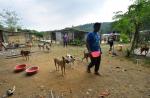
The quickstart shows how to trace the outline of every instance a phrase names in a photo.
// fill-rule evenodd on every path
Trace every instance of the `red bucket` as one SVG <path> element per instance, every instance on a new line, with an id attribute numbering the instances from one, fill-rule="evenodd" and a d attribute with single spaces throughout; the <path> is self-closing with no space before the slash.
<path id="1" fill-rule="evenodd" d="M 91 52 L 91 56 L 95 58 L 100 56 L 101 55 L 100 51 L 93 51 L 95 52 Z"/>

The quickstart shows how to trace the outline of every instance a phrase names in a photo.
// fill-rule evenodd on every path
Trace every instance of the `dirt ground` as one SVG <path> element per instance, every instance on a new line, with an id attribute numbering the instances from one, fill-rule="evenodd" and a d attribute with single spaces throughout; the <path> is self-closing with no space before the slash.
<path id="1" fill-rule="evenodd" d="M 122 57 L 122 53 L 118 53 L 120 56 L 113 57 L 107 53 L 108 51 L 108 46 L 102 46 L 103 52 L 102 56 L 102 60 L 100 68 L 100 72 L 103 76 L 98 76 L 94 75 L 92 69 L 92 73 L 86 73 L 86 68 L 88 63 L 85 59 L 82 63 L 81 59 L 83 56 L 83 51 L 85 47 L 71 47 L 64 48 L 61 46 L 52 46 L 50 52 L 39 51 L 38 48 L 33 48 L 33 51 L 38 51 L 31 54 L 29 61 L 24 61 L 22 57 L 17 58 L 7 59 L 1 56 L 0 59 L 0 98 L 4 95 L 7 90 L 15 85 L 16 89 L 14 95 L 9 98 L 49 98 L 50 90 L 54 91 L 55 95 L 63 95 L 63 97 L 56 97 L 59 98 L 101 98 L 97 96 L 102 92 L 106 90 L 110 93 L 106 98 L 150 98 L 150 69 L 136 64 Z M 54 57 L 61 57 L 68 53 L 75 56 L 76 60 L 74 65 L 66 65 L 66 74 L 63 78 L 60 71 L 55 71 L 55 68 L 53 60 Z M 20 64 L 24 64 L 24 63 L 30 66 L 39 66 L 40 68 L 38 73 L 34 75 L 30 76 L 26 76 L 25 72 L 15 73 L 13 71 L 15 65 Z"/>

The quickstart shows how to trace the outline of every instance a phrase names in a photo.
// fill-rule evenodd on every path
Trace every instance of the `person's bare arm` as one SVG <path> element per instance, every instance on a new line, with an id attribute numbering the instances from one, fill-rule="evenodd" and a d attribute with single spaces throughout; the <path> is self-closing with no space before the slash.
<path id="1" fill-rule="evenodd" d="M 91 52 L 91 51 L 87 38 L 86 40 L 86 47 L 89 53 Z"/>

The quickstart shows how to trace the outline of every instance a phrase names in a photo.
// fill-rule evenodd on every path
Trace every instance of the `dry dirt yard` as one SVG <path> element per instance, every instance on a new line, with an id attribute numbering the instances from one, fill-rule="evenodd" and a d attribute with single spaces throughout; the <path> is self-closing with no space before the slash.
<path id="1" fill-rule="evenodd" d="M 81 59 L 83 56 L 83 52 L 85 47 L 71 47 L 64 48 L 61 46 L 52 46 L 51 51 L 49 52 L 39 51 L 38 48 L 33 48 L 33 52 L 38 50 L 38 52 L 32 53 L 29 61 L 25 61 L 22 57 L 9 59 L 6 59 L 2 56 L 0 56 L 0 98 L 5 94 L 7 90 L 15 85 L 16 89 L 14 93 L 10 98 L 50 98 L 50 90 L 53 90 L 55 95 L 64 97 L 54 97 L 57 98 L 101 98 L 97 96 L 104 91 L 108 89 L 109 95 L 104 98 L 150 98 L 150 68 L 147 68 L 140 65 L 137 65 L 121 56 L 121 53 L 119 53 L 119 56 L 113 57 L 107 53 L 108 51 L 108 46 L 102 46 L 103 51 L 100 72 L 103 76 L 96 76 L 92 73 L 86 73 L 86 67 L 88 63 L 85 59 L 82 63 Z M 71 65 L 72 68 L 70 68 L 70 65 L 67 65 L 66 71 L 66 75 L 63 77 L 61 76 L 61 72 L 55 71 L 55 68 L 53 60 L 54 57 L 61 57 L 67 54 L 68 53 L 75 56 L 77 60 L 76 60 L 74 65 Z M 24 63 L 30 66 L 39 66 L 40 68 L 38 73 L 34 75 L 30 76 L 26 76 L 25 72 L 15 73 L 13 71 L 15 65 L 20 64 L 24 64 Z"/>

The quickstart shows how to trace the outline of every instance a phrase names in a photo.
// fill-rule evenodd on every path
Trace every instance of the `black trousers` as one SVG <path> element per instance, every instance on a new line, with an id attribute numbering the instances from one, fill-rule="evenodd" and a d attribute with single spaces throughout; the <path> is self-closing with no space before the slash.
<path id="1" fill-rule="evenodd" d="M 101 60 L 101 56 L 100 56 L 96 58 L 92 58 L 94 57 L 90 56 L 91 61 L 89 65 L 88 66 L 88 70 L 90 70 L 90 67 L 91 69 L 94 65 L 95 67 L 95 72 L 98 72 L 99 70 Z"/>
<path id="2" fill-rule="evenodd" d="M 64 47 L 67 47 L 68 43 L 64 41 Z"/>
<path id="3" fill-rule="evenodd" d="M 110 41 L 109 43 L 110 47 L 109 51 L 112 51 L 112 47 L 114 43 L 112 42 L 114 41 Z"/>

